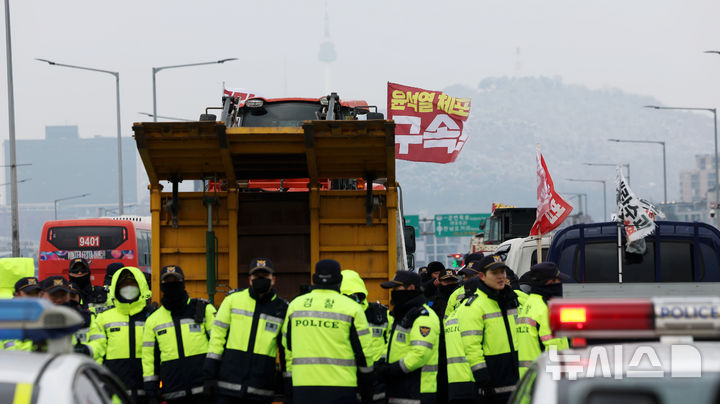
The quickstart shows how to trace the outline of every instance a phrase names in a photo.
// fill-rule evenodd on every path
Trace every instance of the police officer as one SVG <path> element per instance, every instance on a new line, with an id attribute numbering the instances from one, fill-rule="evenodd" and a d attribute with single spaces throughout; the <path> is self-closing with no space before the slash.
<path id="1" fill-rule="evenodd" d="M 478 397 L 473 374 L 468 362 L 463 345 L 458 319 L 459 312 L 463 310 L 465 298 L 463 297 L 459 304 L 458 309 L 451 311 L 445 321 L 444 333 L 446 350 L 446 355 L 448 390 L 448 402 L 455 404 L 473 404 L 477 402 Z M 473 295 L 477 285 L 471 285 L 474 283 L 479 282 L 479 278 L 473 278 L 464 284 L 473 289 L 468 295 Z"/>
<path id="2" fill-rule="evenodd" d="M 276 279 L 273 263 L 268 258 L 257 258 L 251 261 L 249 268 L 249 288 L 229 294 L 222 303 L 212 326 L 211 338 L 207 356 L 204 366 L 206 395 L 213 396 L 216 389 L 219 394 L 218 403 L 271 403 L 274 393 L 274 382 L 276 374 L 276 359 L 279 353 L 281 369 L 285 368 L 284 351 L 281 343 L 282 329 L 289 303 L 278 296 L 274 287 Z"/>
<path id="3" fill-rule="evenodd" d="M 465 354 L 474 376 L 477 387 L 482 391 L 486 401 L 496 403 L 506 403 L 518 380 L 518 361 L 515 316 L 517 315 L 518 299 L 512 288 L 506 284 L 506 265 L 496 256 L 486 256 L 478 264 L 480 282 L 474 294 L 468 297 L 462 308 L 458 308 L 457 317 Z"/>
<path id="4" fill-rule="evenodd" d="M 14 298 L 21 298 L 30 297 L 34 298 L 40 296 L 42 290 L 38 279 L 34 277 L 24 277 L 17 281 L 14 286 Z M 30 340 L 2 340 L 0 343 L 0 349 L 8 350 L 31 351 L 33 350 L 33 342 Z"/>
<path id="5" fill-rule="evenodd" d="M 477 275 L 479 271 L 473 268 L 483 257 L 483 253 L 478 252 L 474 253 L 465 254 L 464 261 L 464 266 L 457 273 L 462 276 L 462 285 L 471 278 Z M 460 301 L 464 299 L 465 293 L 464 287 L 459 287 L 452 293 L 448 299 L 448 301 L 443 318 L 447 319 L 450 313 L 454 311 Z"/>
<path id="6" fill-rule="evenodd" d="M 185 288 L 184 275 L 180 265 L 167 265 L 160 270 L 160 287 L 163 294 L 161 300 L 162 305 L 147 318 L 144 329 L 142 347 L 142 361 L 144 388 L 150 403 L 158 403 L 160 398 L 168 403 L 199 403 L 204 401 L 202 369 L 208 349 L 209 335 L 215 312 L 214 307 L 206 300 L 189 298 Z M 162 381 L 162 389 L 160 394 L 160 381 Z"/>
<path id="7" fill-rule="evenodd" d="M 294 403 L 298 404 L 313 403 L 350 403 L 357 402 L 357 392 L 359 387 L 363 401 L 371 400 L 372 364 L 371 336 L 366 318 L 361 306 L 349 298 L 339 293 L 342 279 L 340 264 L 334 260 L 326 259 L 317 262 L 313 276 L 314 290 L 295 299 L 290 303 L 283 329 L 283 344 L 286 349 L 287 370 L 291 373 L 293 387 L 292 392 Z"/>
<path id="8" fill-rule="evenodd" d="M 41 281 L 41 286 L 42 290 L 39 296 L 46 299 L 57 305 L 65 305 L 70 299 L 70 291 L 69 282 L 63 276 L 51 276 Z"/>
<path id="9" fill-rule="evenodd" d="M 387 364 L 377 369 L 379 379 L 387 380 L 387 394 L 389 403 L 398 402 L 435 403 L 437 388 L 439 329 L 441 325 L 437 315 L 425 303 L 420 276 L 413 272 L 401 270 L 397 272 L 392 280 L 381 284 L 384 289 L 392 289 L 391 294 L 392 313 L 394 321 L 389 338 L 387 352 Z"/>
<path id="10" fill-rule="evenodd" d="M 14 297 L 18 298 L 23 297 L 40 297 L 42 289 L 39 280 L 35 277 L 24 277 L 17 281 L 14 286 L 15 290 L 14 293 Z"/>
<path id="11" fill-rule="evenodd" d="M 362 306 L 371 331 L 371 357 L 373 365 L 378 363 L 378 361 L 385 360 L 386 355 L 387 339 L 389 335 L 391 324 L 389 318 L 389 311 L 387 307 L 378 302 L 367 302 L 367 296 L 368 292 L 365 283 L 357 272 L 353 270 L 346 269 L 341 272 L 342 278 L 341 289 L 341 293 L 349 297 L 357 302 Z M 375 379 L 373 383 L 373 390 L 372 401 L 375 403 L 386 403 L 385 384 L 382 380 Z"/>
<path id="12" fill-rule="evenodd" d="M 549 313 L 547 302 L 552 297 L 562 297 L 562 286 L 561 279 L 567 279 L 568 276 L 560 272 L 554 262 L 544 262 L 535 265 L 530 269 L 528 278 L 531 289 L 530 293 L 525 302 L 520 307 L 517 322 L 517 330 L 519 345 L 518 349 L 519 359 L 519 376 L 522 377 L 529 367 L 542 352 L 553 346 L 560 350 L 570 348 L 567 338 L 553 336 L 549 324 Z"/>
<path id="13" fill-rule="evenodd" d="M 110 285 L 109 294 L 116 304 L 112 307 L 102 308 L 97 310 L 96 318 L 91 324 L 88 340 L 92 355 L 97 362 L 102 363 L 120 379 L 128 390 L 134 401 L 138 403 L 146 403 L 147 399 L 143 386 L 142 352 L 143 328 L 149 312 L 146 306 L 146 299 L 151 296 L 151 292 L 143 274 L 137 267 L 123 267 L 114 274 Z"/>
<path id="14" fill-rule="evenodd" d="M 70 261 L 69 270 L 69 281 L 78 285 L 82 307 L 87 308 L 104 305 L 107 299 L 107 293 L 103 287 L 99 286 L 93 286 L 91 280 L 91 271 L 88 262 L 83 258 L 76 258 Z"/>

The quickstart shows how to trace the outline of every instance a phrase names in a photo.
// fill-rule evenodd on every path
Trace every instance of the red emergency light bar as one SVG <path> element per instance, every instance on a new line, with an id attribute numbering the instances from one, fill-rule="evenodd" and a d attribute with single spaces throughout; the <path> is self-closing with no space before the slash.
<path id="1" fill-rule="evenodd" d="M 552 299 L 549 303 L 550 325 L 553 332 L 559 336 L 590 338 L 636 338 L 655 337 L 665 335 L 720 336 L 720 297 L 667 297 L 666 298 L 582 299 Z"/>

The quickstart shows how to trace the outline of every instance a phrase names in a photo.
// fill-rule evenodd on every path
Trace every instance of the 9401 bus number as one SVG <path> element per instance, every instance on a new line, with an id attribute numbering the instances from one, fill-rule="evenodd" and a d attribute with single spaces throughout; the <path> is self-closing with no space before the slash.
<path id="1" fill-rule="evenodd" d="M 78 246 L 81 247 L 99 247 L 100 245 L 100 237 L 98 236 L 79 236 L 78 239 Z"/>

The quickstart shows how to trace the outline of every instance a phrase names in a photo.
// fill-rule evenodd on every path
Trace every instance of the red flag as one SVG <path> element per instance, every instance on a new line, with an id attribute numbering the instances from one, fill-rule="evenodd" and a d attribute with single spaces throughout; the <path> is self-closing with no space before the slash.
<path id="1" fill-rule="evenodd" d="M 237 98 L 239 102 L 244 102 L 251 98 L 257 97 L 261 96 L 249 90 L 238 88 L 224 88 L 223 95 L 226 96 L 231 96 Z"/>
<path id="2" fill-rule="evenodd" d="M 388 119 L 393 119 L 396 125 L 395 134 L 395 154 L 397 159 L 426 162 L 445 163 L 453 162 L 458 156 L 469 136 L 464 127 L 464 123 L 469 117 L 471 100 L 467 98 L 454 98 L 440 91 L 427 90 L 388 82 Z"/>
<path id="3" fill-rule="evenodd" d="M 555 191 L 554 184 L 541 153 L 537 150 L 537 207 L 536 220 L 531 230 L 530 235 L 546 234 L 558 227 L 572 211 L 572 206 L 567 202 Z"/>

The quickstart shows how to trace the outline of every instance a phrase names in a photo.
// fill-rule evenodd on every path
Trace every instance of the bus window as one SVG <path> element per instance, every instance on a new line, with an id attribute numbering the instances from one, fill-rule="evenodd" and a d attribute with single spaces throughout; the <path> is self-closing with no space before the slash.
<path id="1" fill-rule="evenodd" d="M 138 265 L 142 267 L 144 266 L 149 267 L 150 265 L 150 247 L 151 249 L 150 240 L 150 232 L 142 230 L 138 230 L 137 233 L 138 255 Z"/>

